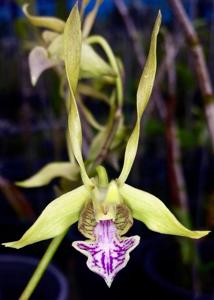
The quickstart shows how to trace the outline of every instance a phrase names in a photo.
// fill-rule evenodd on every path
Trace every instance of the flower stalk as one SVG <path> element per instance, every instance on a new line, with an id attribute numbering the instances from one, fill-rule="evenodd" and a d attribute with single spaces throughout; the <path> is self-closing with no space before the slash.
<path id="1" fill-rule="evenodd" d="M 41 259 L 31 278 L 28 283 L 21 295 L 19 299 L 20 300 L 26 300 L 30 299 L 30 298 L 37 286 L 48 266 L 61 243 L 67 232 L 67 230 L 66 229 L 63 233 L 53 239 L 50 243 L 45 253 Z"/>

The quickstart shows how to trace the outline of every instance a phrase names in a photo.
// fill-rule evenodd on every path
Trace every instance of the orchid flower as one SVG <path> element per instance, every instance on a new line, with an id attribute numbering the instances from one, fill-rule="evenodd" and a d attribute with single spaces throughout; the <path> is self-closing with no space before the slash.
<path id="1" fill-rule="evenodd" d="M 31 51 L 29 55 L 29 65 L 32 85 L 36 85 L 37 82 L 41 74 L 46 70 L 54 67 L 60 69 L 63 65 L 64 60 L 63 43 L 64 35 L 63 35 L 65 24 L 64 20 L 54 17 L 43 17 L 31 15 L 28 11 L 28 3 L 23 6 L 23 12 L 31 24 L 37 27 L 43 28 L 45 29 L 42 34 L 43 45 L 35 46 Z M 96 0 L 95 4 L 91 12 L 86 17 L 83 24 L 83 40 L 81 50 L 80 73 L 80 78 L 98 78 L 106 76 L 115 77 L 116 75 L 109 64 L 99 55 L 97 53 L 86 41 L 86 39 L 89 34 L 94 22 L 101 0 Z"/>
<path id="2" fill-rule="evenodd" d="M 42 33 L 42 38 L 45 46 L 35 46 L 31 51 L 29 55 L 29 64 L 31 81 L 32 85 L 36 85 L 41 74 L 46 70 L 53 67 L 60 69 L 64 63 L 64 55 L 63 46 L 65 22 L 59 18 L 38 16 L 31 15 L 28 10 L 29 6 L 28 4 L 24 4 L 22 9 L 24 14 L 32 25 L 44 29 Z M 79 79 L 84 78 L 103 78 L 106 76 L 115 78 L 116 75 L 111 66 L 99 55 L 95 51 L 92 46 L 87 43 L 86 39 L 90 33 L 92 27 L 99 7 L 102 1 L 103 0 L 96 0 L 93 8 L 86 16 L 83 23 L 83 39 L 81 47 L 80 70 L 79 75 Z M 75 162 L 71 148 L 68 141 L 68 149 L 69 161 L 62 162 L 60 161 L 48 163 L 32 176 L 24 181 L 16 182 L 17 185 L 26 188 L 38 187 L 46 185 L 55 178 L 60 177 L 73 182 L 79 180 L 80 176 L 79 167 Z M 82 110 L 86 120 L 89 124 L 101 133 L 102 138 L 105 133 L 105 126 L 100 125 L 93 116 L 86 106 L 82 105 Z M 80 94 L 90 94 L 94 95 L 100 99 L 104 97 L 104 101 L 109 105 L 108 100 L 105 100 L 107 96 L 100 92 L 95 93 L 95 91 L 92 87 L 82 84 L 79 87 Z M 83 12 L 88 3 L 84 0 L 82 3 L 82 10 Z M 61 74 L 62 84 L 64 83 L 64 79 Z M 92 155 L 90 153 L 89 158 L 90 160 Z M 124 129 L 122 128 L 120 132 Z"/>
<path id="3" fill-rule="evenodd" d="M 140 236 L 124 236 L 132 225 L 134 219 L 141 221 L 150 229 L 156 232 L 187 237 L 197 239 L 207 235 L 210 231 L 193 231 L 183 226 L 169 210 L 161 200 L 151 194 L 133 187 L 125 183 L 133 164 L 137 150 L 140 131 L 140 121 L 151 94 L 156 71 L 156 44 L 161 21 L 160 11 L 157 17 L 152 34 L 148 57 L 139 84 L 137 95 L 137 121 L 127 143 L 122 170 L 118 178 L 109 182 L 106 170 L 103 166 L 97 166 L 97 176 L 92 178 L 88 176 L 84 163 L 81 150 L 82 144 L 82 135 L 80 119 L 74 94 L 78 83 L 82 40 L 79 11 L 75 5 L 65 25 L 64 52 L 66 72 L 70 89 L 70 111 L 68 121 L 69 130 L 71 137 L 71 143 L 74 155 L 79 166 L 83 185 L 53 200 L 44 210 L 33 225 L 27 230 L 20 240 L 2 244 L 7 247 L 20 248 L 44 240 L 53 238 L 61 234 L 77 221 L 79 230 L 88 240 L 73 242 L 72 246 L 86 256 L 89 269 L 101 276 L 109 287 L 118 272 L 125 267 L 129 259 L 130 253 L 139 243 Z"/>

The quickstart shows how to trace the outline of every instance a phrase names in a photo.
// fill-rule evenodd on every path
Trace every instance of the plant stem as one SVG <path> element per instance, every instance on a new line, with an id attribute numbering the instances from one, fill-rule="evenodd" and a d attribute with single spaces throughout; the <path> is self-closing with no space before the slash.
<path id="1" fill-rule="evenodd" d="M 28 283 L 20 297 L 19 300 L 28 300 L 31 296 L 37 286 L 43 275 L 55 253 L 64 237 L 67 232 L 67 230 L 60 235 L 54 238 L 50 243 L 45 253 L 39 263 L 36 269 Z"/>
<path id="2" fill-rule="evenodd" d="M 185 36 L 193 58 L 196 75 L 204 103 L 204 108 L 207 120 L 208 127 L 210 134 L 211 141 L 213 148 L 214 152 L 214 91 L 211 80 L 204 54 L 202 46 L 200 43 L 197 33 L 194 28 L 180 0 L 168 0 L 173 12 L 177 18 L 180 24 Z"/>

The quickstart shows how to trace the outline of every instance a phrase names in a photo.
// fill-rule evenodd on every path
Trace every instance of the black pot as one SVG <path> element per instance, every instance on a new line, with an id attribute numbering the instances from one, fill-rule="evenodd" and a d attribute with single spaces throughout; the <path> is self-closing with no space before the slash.
<path id="1" fill-rule="evenodd" d="M 36 259 L 31 257 L 14 255 L 0 255 L 0 300 L 7 300 L 18 299 L 29 280 L 39 261 Z M 68 288 L 68 284 L 66 279 L 58 269 L 50 264 L 33 294 L 30 300 L 68 300 L 69 294 Z"/>
<path id="2" fill-rule="evenodd" d="M 179 245 L 175 239 L 168 237 L 170 238 L 162 238 L 151 242 L 148 246 L 146 254 L 144 256 L 144 269 L 147 275 L 148 279 L 148 286 L 154 287 L 150 289 L 150 299 L 179 300 L 213 300 L 214 297 L 208 294 L 204 294 L 196 292 L 193 288 L 182 282 L 183 277 L 189 278 L 193 275 L 189 269 L 183 269 L 185 268 L 182 262 Z M 197 250 L 204 261 L 212 261 L 214 256 L 214 243 L 213 239 L 207 240 L 198 243 L 200 243 Z M 210 273 L 209 278 L 212 279 L 213 275 L 214 269 Z M 213 293 L 212 289 L 214 289 L 211 287 L 210 293 Z"/>

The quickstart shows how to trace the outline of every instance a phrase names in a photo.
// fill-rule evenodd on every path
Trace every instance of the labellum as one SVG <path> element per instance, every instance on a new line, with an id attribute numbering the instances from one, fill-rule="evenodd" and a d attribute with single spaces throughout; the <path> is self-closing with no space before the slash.
<path id="1" fill-rule="evenodd" d="M 87 264 L 88 268 L 99 275 L 105 280 L 106 284 L 110 287 L 117 273 L 126 266 L 129 260 L 130 256 L 130 252 L 139 244 L 140 240 L 140 236 L 124 237 L 120 237 L 117 230 L 116 226 L 112 220 L 102 220 L 96 224 L 94 230 L 94 234 L 95 240 L 81 241 L 76 241 L 72 243 L 73 247 L 88 257 Z"/>

